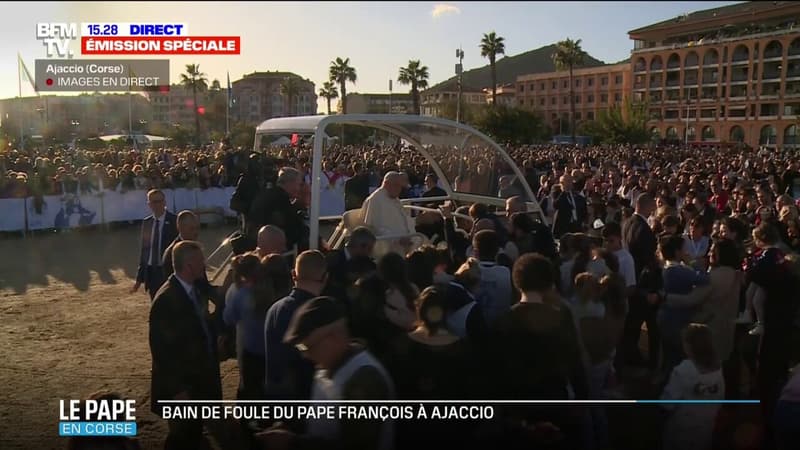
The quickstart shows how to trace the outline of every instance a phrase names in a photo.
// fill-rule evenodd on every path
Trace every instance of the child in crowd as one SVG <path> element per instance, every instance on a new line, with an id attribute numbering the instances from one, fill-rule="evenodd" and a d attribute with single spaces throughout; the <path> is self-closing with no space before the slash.
<path id="1" fill-rule="evenodd" d="M 713 346 L 711 331 L 707 325 L 692 323 L 682 332 L 682 344 L 687 358 L 672 370 L 669 380 L 661 396 L 661 400 L 693 400 L 706 401 L 723 400 L 725 391 L 725 384 L 719 359 Z M 663 432 L 663 449 L 668 450 L 679 450 L 683 449 L 702 450 L 711 448 L 714 425 L 720 404 L 704 403 L 702 404 L 667 404 L 661 405 L 668 413 Z"/>
<path id="2" fill-rule="evenodd" d="M 664 284 L 663 289 L 666 295 L 673 294 L 688 295 L 694 287 L 709 284 L 709 278 L 707 273 L 697 271 L 682 262 L 686 259 L 684 238 L 678 235 L 662 235 L 659 244 L 659 251 L 661 255 L 663 265 L 662 274 Z M 666 303 L 659 308 L 657 319 L 662 338 L 663 359 L 664 375 L 668 374 L 686 355 L 683 354 L 680 333 L 688 325 L 695 310 L 694 306 L 684 305 L 679 306 Z"/>
<path id="3" fill-rule="evenodd" d="M 583 272 L 576 276 L 574 282 L 574 294 L 571 300 L 571 305 L 573 310 L 573 314 L 578 326 L 580 327 L 580 323 L 583 318 L 603 318 L 605 315 L 605 305 L 601 302 L 600 295 L 600 288 L 598 280 L 591 273 Z"/>

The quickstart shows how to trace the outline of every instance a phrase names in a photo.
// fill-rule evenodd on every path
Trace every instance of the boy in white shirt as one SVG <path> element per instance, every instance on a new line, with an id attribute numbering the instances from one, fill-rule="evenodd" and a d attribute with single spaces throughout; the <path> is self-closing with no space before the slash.
<path id="1" fill-rule="evenodd" d="M 604 247 L 609 251 L 613 253 L 617 258 L 619 266 L 619 273 L 625 281 L 626 288 L 632 290 L 636 285 L 636 275 L 634 261 L 632 256 L 628 250 L 623 248 L 621 234 L 621 226 L 616 223 L 613 222 L 605 224 L 601 234 L 604 241 Z"/>

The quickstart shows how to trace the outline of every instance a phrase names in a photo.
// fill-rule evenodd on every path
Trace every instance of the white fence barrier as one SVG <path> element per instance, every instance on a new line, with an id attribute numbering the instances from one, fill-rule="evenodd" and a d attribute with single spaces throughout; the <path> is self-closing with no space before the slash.
<path id="1" fill-rule="evenodd" d="M 7 232 L 33 230 L 75 228 L 85 226 L 139 220 L 150 214 L 146 199 L 146 190 L 136 190 L 122 193 L 113 191 L 78 195 L 70 194 L 45 196 L 38 200 L 32 196 L 22 199 L 0 199 L 0 231 Z M 222 188 L 162 190 L 166 197 L 167 208 L 176 213 L 185 209 L 193 210 L 197 209 L 220 208 L 226 217 L 236 217 L 236 213 L 229 208 L 229 202 L 235 187 Z"/>

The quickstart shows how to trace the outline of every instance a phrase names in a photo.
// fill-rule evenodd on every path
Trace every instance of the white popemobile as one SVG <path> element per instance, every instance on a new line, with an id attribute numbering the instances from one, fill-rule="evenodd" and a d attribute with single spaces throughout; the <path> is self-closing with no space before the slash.
<path id="1" fill-rule="evenodd" d="M 445 196 L 432 198 L 412 198 L 401 200 L 407 210 L 441 213 L 441 210 L 415 205 L 419 203 L 427 204 L 437 201 L 451 202 L 452 206 L 467 205 L 477 202 L 503 210 L 505 199 L 498 196 L 499 178 L 510 174 L 526 202 L 528 213 L 536 215 L 545 224 L 546 220 L 521 170 L 501 147 L 486 135 L 466 125 L 445 119 L 425 116 L 392 114 L 349 114 L 288 117 L 267 120 L 256 128 L 254 151 L 259 152 L 271 146 L 283 144 L 295 134 L 314 144 L 311 162 L 311 200 L 309 213 L 310 249 L 318 248 L 321 223 L 338 223 L 329 236 L 323 236 L 331 249 L 342 248 L 350 231 L 363 223 L 360 210 L 353 210 L 332 215 L 322 215 L 320 210 L 327 209 L 322 203 L 329 204 L 326 197 L 334 193 L 344 196 L 343 190 L 324 189 L 330 185 L 323 175 L 322 162 L 327 150 L 332 146 L 341 144 L 339 136 L 330 137 L 340 132 L 343 127 L 364 127 L 373 133 L 389 134 L 403 148 L 395 156 L 399 159 L 402 153 L 423 156 L 438 179 Z M 428 241 L 422 233 L 409 233 L 405 235 L 378 235 L 378 241 L 395 241 L 401 239 L 411 239 L 417 244 Z M 343 204 L 343 199 L 337 199 L 336 204 Z M 224 270 L 224 262 L 217 271 Z"/>

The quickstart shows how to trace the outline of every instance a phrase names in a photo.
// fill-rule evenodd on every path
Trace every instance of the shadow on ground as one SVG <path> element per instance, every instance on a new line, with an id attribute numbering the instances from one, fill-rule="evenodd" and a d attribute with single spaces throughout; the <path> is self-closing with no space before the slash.
<path id="1" fill-rule="evenodd" d="M 94 276 L 103 284 L 116 284 L 119 279 L 119 273 L 116 279 L 112 272 L 122 270 L 127 278 L 135 278 L 138 262 L 140 225 L 129 225 L 110 230 L 98 229 L 43 232 L 26 237 L 16 236 L 8 236 L 0 241 L 0 291 L 10 291 L 16 294 L 25 294 L 30 287 L 47 287 L 50 282 L 48 276 L 68 284 L 81 291 L 87 291 Z M 207 252 L 213 251 L 225 237 L 234 230 L 234 226 L 225 226 L 204 228 L 201 232 L 201 239 Z"/>

